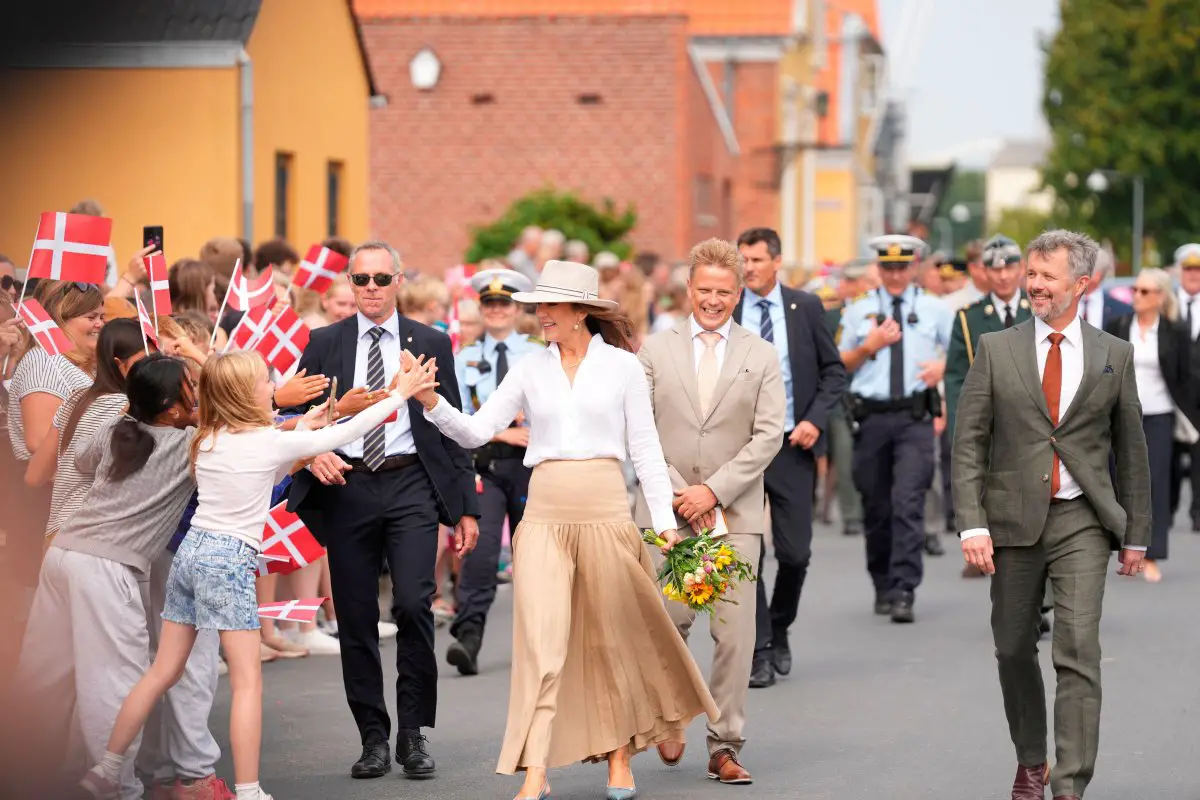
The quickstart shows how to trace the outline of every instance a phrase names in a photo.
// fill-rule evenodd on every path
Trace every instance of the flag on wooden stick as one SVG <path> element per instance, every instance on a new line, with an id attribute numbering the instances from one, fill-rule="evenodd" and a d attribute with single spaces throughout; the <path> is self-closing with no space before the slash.
<path id="1" fill-rule="evenodd" d="M 317 244 L 311 247 L 304 259 L 299 265 L 293 277 L 292 285 L 321 293 L 326 292 L 332 284 L 333 280 L 347 268 L 349 261 L 348 257 Z"/>
<path id="2" fill-rule="evenodd" d="M 100 285 L 105 283 L 111 240 L 112 220 L 108 218 L 61 212 L 45 212 L 41 215 L 27 274 L 29 278 L 42 278 Z"/>
<path id="3" fill-rule="evenodd" d="M 259 617 L 300 622 L 314 622 L 317 613 L 323 603 L 327 598 L 309 598 L 259 605 L 257 614 Z"/>
<path id="4" fill-rule="evenodd" d="M 74 344 L 49 315 L 37 300 L 30 298 L 25 298 L 19 306 L 15 307 L 18 315 L 23 319 L 29 332 L 40 346 L 50 355 L 60 355 L 74 349 Z"/>

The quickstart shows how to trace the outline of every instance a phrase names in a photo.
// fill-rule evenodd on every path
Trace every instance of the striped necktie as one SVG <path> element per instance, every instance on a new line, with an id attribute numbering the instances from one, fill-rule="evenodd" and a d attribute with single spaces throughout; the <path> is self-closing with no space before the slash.
<path id="1" fill-rule="evenodd" d="M 377 391 L 383 389 L 385 375 L 380 344 L 380 340 L 386 331 L 383 327 L 377 326 L 367 331 L 372 340 L 369 346 L 367 366 L 367 387 L 369 391 Z M 382 465 L 385 459 L 385 427 L 381 425 L 374 428 L 365 435 L 363 460 L 370 470 L 375 471 Z"/>
<path id="2" fill-rule="evenodd" d="M 757 302 L 757 306 L 760 312 L 760 336 L 768 342 L 774 343 L 773 330 L 773 325 L 770 313 L 771 302 L 765 298 Z"/>

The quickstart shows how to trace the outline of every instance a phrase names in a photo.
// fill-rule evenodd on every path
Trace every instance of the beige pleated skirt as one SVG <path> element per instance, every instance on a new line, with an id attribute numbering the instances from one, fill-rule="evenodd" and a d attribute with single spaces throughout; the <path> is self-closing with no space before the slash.
<path id="1" fill-rule="evenodd" d="M 496 771 L 508 775 L 528 767 L 555 768 L 578 762 L 603 760 L 607 754 L 628 744 L 634 754 L 667 740 L 681 740 L 688 723 L 702 712 L 714 720 L 720 716 L 701 673 L 665 609 L 648 550 L 632 520 L 623 475 L 616 459 L 542 462 L 532 473 L 526 510 L 513 539 L 514 636 L 510 702 L 506 732 Z"/>

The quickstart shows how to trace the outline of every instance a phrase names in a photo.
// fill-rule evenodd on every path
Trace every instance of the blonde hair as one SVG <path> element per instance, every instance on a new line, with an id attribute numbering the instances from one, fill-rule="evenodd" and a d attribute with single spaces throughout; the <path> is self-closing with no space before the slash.
<path id="1" fill-rule="evenodd" d="M 427 310 L 429 305 L 434 302 L 445 308 L 449 307 L 451 300 L 449 289 L 442 281 L 426 276 L 421 276 L 415 280 L 405 283 L 399 294 L 400 309 L 407 317 L 416 312 L 423 312 Z"/>
<path id="2" fill-rule="evenodd" d="M 1159 292 L 1161 300 L 1161 315 L 1174 323 L 1179 317 L 1178 301 L 1170 274 L 1165 269 L 1148 267 L 1140 270 L 1138 274 L 1138 278 L 1146 277 L 1153 281 Z"/>
<path id="3" fill-rule="evenodd" d="M 694 270 L 699 266 L 710 266 L 723 268 L 731 271 L 735 274 L 739 288 L 744 282 L 744 272 L 742 258 L 736 246 L 728 241 L 716 238 L 711 238 L 693 246 L 689 256 L 689 280 L 694 274 Z"/>
<path id="4" fill-rule="evenodd" d="M 210 448 L 221 430 L 238 431 L 271 426 L 272 416 L 257 404 L 254 397 L 257 383 L 267 370 L 266 363 L 257 352 L 235 351 L 222 355 L 214 355 L 207 360 L 200 373 L 199 388 L 199 424 L 190 446 L 190 459 L 193 476 L 202 443 L 211 438 Z"/>

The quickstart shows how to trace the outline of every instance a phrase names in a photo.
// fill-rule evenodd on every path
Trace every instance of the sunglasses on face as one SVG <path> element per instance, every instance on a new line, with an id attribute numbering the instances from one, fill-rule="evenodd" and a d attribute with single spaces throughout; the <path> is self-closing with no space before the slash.
<path id="1" fill-rule="evenodd" d="M 362 288 L 367 286 L 373 280 L 376 286 L 381 287 L 389 286 L 393 282 L 395 275 L 388 273 L 380 273 L 370 274 L 358 273 L 349 276 L 352 283 L 357 287 Z"/>
<path id="2" fill-rule="evenodd" d="M 1132 290 L 1134 294 L 1141 296 L 1156 294 L 1159 290 L 1156 288 L 1138 287 L 1134 286 Z"/>
<path id="3" fill-rule="evenodd" d="M 8 275 L 0 276 L 0 290 L 8 291 L 14 289 L 19 292 L 22 288 L 22 283 L 13 277 Z"/>

